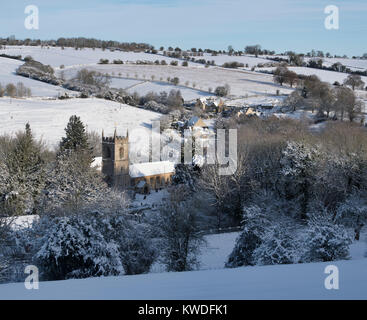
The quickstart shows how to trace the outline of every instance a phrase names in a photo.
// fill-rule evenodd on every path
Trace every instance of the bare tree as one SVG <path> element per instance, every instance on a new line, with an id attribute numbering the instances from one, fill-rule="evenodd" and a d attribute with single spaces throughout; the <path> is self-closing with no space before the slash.
<path id="1" fill-rule="evenodd" d="M 345 78 L 344 84 L 351 87 L 352 87 L 353 92 L 354 91 L 356 87 L 357 88 L 363 87 L 365 83 L 362 80 L 360 75 L 352 74 L 351 75 L 350 74 L 346 80 Z"/>

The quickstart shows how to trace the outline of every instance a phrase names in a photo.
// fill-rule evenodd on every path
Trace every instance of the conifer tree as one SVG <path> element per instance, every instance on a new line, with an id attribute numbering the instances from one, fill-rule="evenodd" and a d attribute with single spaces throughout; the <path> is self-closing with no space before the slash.
<path id="1" fill-rule="evenodd" d="M 14 146 L 7 158 L 7 165 L 9 173 L 9 177 L 7 180 L 7 195 L 5 200 L 7 201 L 7 208 L 12 212 L 7 212 L 12 215 L 17 214 L 33 213 L 36 209 L 39 195 L 44 181 L 44 162 L 41 156 L 41 148 L 34 138 L 29 123 L 27 123 L 24 132 L 18 133 L 15 142 Z"/>
<path id="2" fill-rule="evenodd" d="M 86 165 L 90 165 L 92 161 L 93 155 L 93 151 L 90 145 L 89 145 L 87 133 L 84 125 L 80 118 L 73 114 L 70 118 L 66 128 L 65 127 L 66 137 L 63 137 L 60 143 L 60 153 L 78 153 L 78 155 L 86 160 Z"/>

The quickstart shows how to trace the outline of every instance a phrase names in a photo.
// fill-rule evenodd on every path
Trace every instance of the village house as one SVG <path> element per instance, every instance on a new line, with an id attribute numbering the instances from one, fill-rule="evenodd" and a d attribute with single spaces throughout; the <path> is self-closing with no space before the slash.
<path id="1" fill-rule="evenodd" d="M 201 110 L 206 112 L 210 112 L 219 113 L 223 111 L 225 107 L 225 104 L 223 100 L 222 99 L 218 100 L 215 100 L 211 98 L 200 97 L 202 98 L 198 98 L 195 104 L 195 108 L 197 108 Z"/>

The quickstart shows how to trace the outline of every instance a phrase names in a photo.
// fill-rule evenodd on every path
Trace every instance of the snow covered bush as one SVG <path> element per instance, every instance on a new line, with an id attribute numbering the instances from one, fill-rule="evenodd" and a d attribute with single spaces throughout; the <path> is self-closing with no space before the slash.
<path id="1" fill-rule="evenodd" d="M 289 230 L 287 227 L 280 224 L 273 227 L 269 228 L 263 237 L 261 245 L 254 250 L 253 255 L 253 259 L 256 265 L 267 265 L 288 264 L 292 264 L 297 262 L 296 253 L 297 249 L 295 239 L 289 234 Z"/>
<path id="2" fill-rule="evenodd" d="M 321 219 L 310 221 L 306 232 L 306 236 L 304 240 L 305 248 L 304 254 L 302 260 L 304 262 L 324 262 L 347 259 L 349 258 L 349 247 L 352 242 L 349 235 L 343 226 L 334 224 L 326 219 Z"/>
<path id="3" fill-rule="evenodd" d="M 342 224 L 348 227 L 353 227 L 355 235 L 355 240 L 360 240 L 360 234 L 361 230 L 367 222 L 367 204 L 366 200 L 355 194 L 350 197 L 343 203 L 339 207 L 335 219 L 337 222 Z"/>
<path id="4" fill-rule="evenodd" d="M 123 267 L 120 258 L 117 244 L 113 241 L 107 242 L 101 232 L 97 229 L 93 219 L 89 219 L 84 216 L 72 216 L 66 217 L 56 218 L 47 233 L 42 239 L 43 245 L 37 253 L 35 258 L 44 278 L 48 280 L 60 280 L 70 278 L 83 278 L 97 276 L 119 275 L 123 273 Z"/>
<path id="5" fill-rule="evenodd" d="M 156 260 L 157 256 L 157 252 L 151 240 L 149 227 L 147 225 L 128 220 L 124 216 L 116 214 L 117 215 L 111 215 L 105 216 L 100 224 L 103 233 L 108 241 L 114 241 L 117 245 L 117 247 L 122 264 L 127 275 L 140 274 L 149 272 L 151 266 Z"/>
<path id="6" fill-rule="evenodd" d="M 253 256 L 254 251 L 261 245 L 266 228 L 269 224 L 268 220 L 264 214 L 262 208 L 256 205 L 244 208 L 243 230 L 236 242 L 235 247 L 230 255 L 226 264 L 226 268 L 233 268 L 243 266 L 251 265 L 255 265 L 256 263 Z"/>

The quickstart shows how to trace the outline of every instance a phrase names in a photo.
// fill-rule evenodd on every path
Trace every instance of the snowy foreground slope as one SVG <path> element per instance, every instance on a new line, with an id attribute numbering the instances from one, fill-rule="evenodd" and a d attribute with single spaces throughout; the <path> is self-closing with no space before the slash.
<path id="1" fill-rule="evenodd" d="M 23 283 L 3 285 L 0 286 L 0 299 L 127 299 L 131 300 L 145 299 L 149 300 L 156 299 L 229 299 L 367 299 L 367 259 L 333 262 L 339 269 L 339 290 L 327 290 L 324 286 L 324 281 L 327 276 L 324 272 L 325 267 L 331 263 L 322 263 L 291 265 L 239 268 L 178 273 L 167 273 L 105 278 L 99 278 L 41 283 L 39 290 L 26 290 Z"/>

